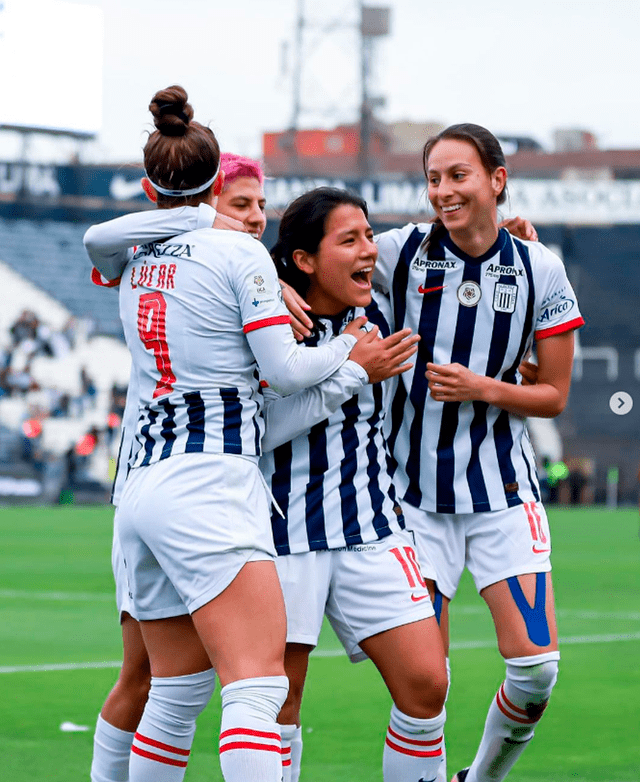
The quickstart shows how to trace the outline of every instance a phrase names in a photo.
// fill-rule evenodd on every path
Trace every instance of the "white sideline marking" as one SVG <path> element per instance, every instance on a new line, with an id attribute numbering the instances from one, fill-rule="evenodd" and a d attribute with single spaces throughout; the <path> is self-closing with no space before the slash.
<path id="1" fill-rule="evenodd" d="M 0 599 L 36 600 L 55 601 L 110 601 L 115 603 L 115 591 L 113 594 L 97 593 L 89 593 L 75 592 L 71 593 L 63 592 L 36 592 L 16 590 L 0 590 Z"/>
<path id="2" fill-rule="evenodd" d="M 640 612 L 608 611 L 582 610 L 559 608 L 556 607 L 556 615 L 559 617 L 585 619 L 617 619 L 631 621 L 640 621 Z M 477 615 L 484 614 L 489 615 L 489 611 L 486 605 L 479 605 L 459 606 L 454 603 L 450 610 L 452 616 L 458 614 Z"/>
<path id="3" fill-rule="evenodd" d="M 0 674 L 31 672 L 40 672 L 95 669 L 117 668 L 121 667 L 121 661 L 110 661 L 108 662 L 78 663 L 46 664 L 42 665 L 16 666 L 0 666 Z M 571 636 L 559 639 L 560 646 L 582 644 L 611 643 L 640 640 L 640 632 L 630 634 L 615 634 L 584 636 Z M 451 644 L 451 650 L 463 650 L 487 648 L 492 648 L 496 646 L 496 639 L 463 642 L 455 642 Z M 344 650 L 340 649 L 314 651 L 311 656 L 319 658 L 331 658 L 345 656 Z"/>
<path id="4" fill-rule="evenodd" d="M 640 631 L 639 633 L 598 635 L 588 636 L 570 636 L 558 639 L 560 647 L 568 645 L 602 643 L 610 643 L 640 640 Z M 450 646 L 450 650 L 463 650 L 489 648 L 493 648 L 498 645 L 495 639 L 485 640 L 459 642 L 452 642 Z M 319 650 L 311 653 L 313 657 L 336 657 L 345 654 L 344 650 L 338 649 L 333 650 Z"/>
<path id="5" fill-rule="evenodd" d="M 115 602 L 115 594 L 97 593 L 67 592 L 33 592 L 25 590 L 0 590 L 0 599 L 36 600 L 57 601 L 100 601 Z M 591 619 L 606 619 L 632 621 L 640 621 L 640 612 L 579 610 L 556 608 L 556 615 L 560 617 Z M 488 608 L 483 605 L 458 605 L 454 603 L 450 614 L 488 615 Z"/>
<path id="6" fill-rule="evenodd" d="M 4 666 L 0 667 L 0 674 L 28 672 L 44 672 L 91 669 L 121 668 L 122 661 L 104 661 L 102 662 L 78 663 L 67 663 L 19 666 Z"/>

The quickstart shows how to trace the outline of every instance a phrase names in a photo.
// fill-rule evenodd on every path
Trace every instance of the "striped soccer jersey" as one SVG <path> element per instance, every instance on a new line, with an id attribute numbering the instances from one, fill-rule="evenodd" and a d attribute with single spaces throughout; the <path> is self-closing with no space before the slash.
<path id="1" fill-rule="evenodd" d="M 261 456 L 260 466 L 284 518 L 274 510 L 272 520 L 275 545 L 279 555 L 317 550 L 333 549 L 373 542 L 405 527 L 389 472 L 388 454 L 382 430 L 384 412 L 388 403 L 389 386 L 384 383 L 364 385 L 359 392 L 346 401 L 327 419 L 315 424 L 291 441 L 277 447 Z M 307 344 L 323 344 L 332 340 L 355 317 L 366 313 L 370 324 L 377 324 L 383 337 L 389 334 L 388 324 L 377 305 L 373 302 L 365 310 L 352 308 L 333 319 L 320 320 L 326 330 L 318 336 L 306 339 Z M 265 404 L 278 404 L 277 397 L 268 389 L 264 392 L 272 397 Z"/>
<path id="2" fill-rule="evenodd" d="M 432 226 L 411 224 L 377 236 L 379 256 L 375 274 L 377 282 L 390 293 L 396 330 L 408 326 L 421 335 L 414 368 L 398 378 L 387 424 L 387 436 L 395 464 L 394 481 L 401 497 L 414 506 L 439 513 L 463 513 L 493 511 L 540 499 L 533 451 L 523 419 L 480 401 L 436 403 L 429 394 L 425 374 L 427 361 L 439 364 L 460 363 L 477 373 L 512 383 L 520 382 L 517 366 L 535 341 L 579 327 L 584 322 L 561 260 L 540 243 L 519 241 L 502 228 L 495 244 L 482 257 L 472 258 L 455 246 L 447 234 L 439 232 L 426 253 L 421 247 Z"/>
<path id="3" fill-rule="evenodd" d="M 255 360 L 245 333 L 263 326 L 289 322 L 272 261 L 264 247 L 247 234 L 202 228 L 165 241 L 138 246 L 124 271 L 120 288 L 120 312 L 133 364 L 134 381 L 139 395 L 139 411 L 131 467 L 144 466 L 175 454 L 198 452 L 259 455 L 263 424 L 258 414 L 262 399 L 258 386 Z"/>

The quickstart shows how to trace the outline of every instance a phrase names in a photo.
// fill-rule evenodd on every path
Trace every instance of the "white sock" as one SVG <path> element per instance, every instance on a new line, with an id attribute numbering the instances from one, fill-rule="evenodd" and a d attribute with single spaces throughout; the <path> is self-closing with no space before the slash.
<path id="1" fill-rule="evenodd" d="M 439 767 L 436 779 L 436 782 L 448 782 L 447 771 L 446 742 L 443 734 L 442 749 L 442 761 Z M 451 681 L 451 670 L 449 657 L 447 656 L 445 660 L 448 681 L 447 692 L 445 699 L 445 705 L 448 698 Z"/>
<path id="2" fill-rule="evenodd" d="M 302 751 L 303 744 L 301 727 L 294 725 L 281 725 L 283 777 L 283 782 L 299 782 Z"/>
<path id="3" fill-rule="evenodd" d="M 93 754 L 90 777 L 92 782 L 129 782 L 129 760 L 134 733 L 122 730 L 110 724 L 99 715 L 97 721 L 94 737 Z"/>
<path id="4" fill-rule="evenodd" d="M 222 716 L 220 740 L 220 761 L 225 782 L 282 782 L 281 740 L 280 727 L 276 720 L 288 692 L 288 679 L 284 676 L 245 679 L 233 682 L 222 689 Z"/>
<path id="5" fill-rule="evenodd" d="M 559 652 L 550 652 L 543 654 L 505 660 L 507 671 L 506 678 L 489 709 L 480 745 L 465 782 L 501 782 L 507 775 L 534 735 L 535 727 L 543 713 L 557 678 Z"/>
<path id="6" fill-rule="evenodd" d="M 394 704 L 391 711 L 391 716 L 383 754 L 383 782 L 404 782 L 421 779 L 425 782 L 435 782 L 442 762 L 443 731 L 446 715 L 445 709 L 436 717 L 429 719 L 418 719 L 402 713 Z"/>
<path id="7" fill-rule="evenodd" d="M 129 774 L 131 782 L 181 782 L 184 777 L 196 726 L 196 719 L 208 703 L 215 687 L 215 675 L 213 668 L 199 673 L 176 677 L 152 677 L 149 696 L 132 745 Z"/>

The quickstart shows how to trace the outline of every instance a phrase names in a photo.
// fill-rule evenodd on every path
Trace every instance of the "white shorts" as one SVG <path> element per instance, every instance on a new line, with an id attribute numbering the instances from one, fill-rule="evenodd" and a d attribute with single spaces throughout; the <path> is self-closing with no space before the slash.
<path id="1" fill-rule="evenodd" d="M 512 576 L 550 571 L 551 538 L 547 516 L 541 502 L 529 502 L 500 511 L 462 514 L 444 514 L 421 510 L 404 502 L 403 511 L 407 527 L 414 532 L 416 545 L 421 562 L 430 560 L 439 591 L 450 600 L 455 596 L 463 570 L 467 567 L 474 579 L 478 592 L 490 585 Z M 433 578 L 427 567 L 424 574 L 426 578 Z"/>
<path id="2" fill-rule="evenodd" d="M 127 479 L 116 516 L 116 531 L 123 553 L 127 584 L 135 618 L 142 620 L 160 619 L 192 613 L 224 591 L 248 561 L 273 560 L 275 553 L 271 532 L 269 499 L 256 460 L 225 454 L 181 454 L 132 471 Z"/>
<path id="3" fill-rule="evenodd" d="M 325 613 L 352 662 L 357 662 L 367 658 L 359 647 L 360 641 L 387 630 L 433 616 L 434 612 L 428 592 L 420 575 L 420 568 L 411 536 L 403 531 L 374 542 L 325 551 L 316 551 L 279 556 L 275 561 L 282 586 L 287 616 L 287 642 L 316 646 Z"/>
<path id="4" fill-rule="evenodd" d="M 114 519 L 114 529 L 112 547 L 112 567 L 115 584 L 116 601 L 116 605 L 119 617 L 122 619 L 122 614 L 125 612 L 137 619 L 128 586 L 123 556 L 117 532 L 117 526 Z M 118 512 L 116 508 L 116 517 Z"/>

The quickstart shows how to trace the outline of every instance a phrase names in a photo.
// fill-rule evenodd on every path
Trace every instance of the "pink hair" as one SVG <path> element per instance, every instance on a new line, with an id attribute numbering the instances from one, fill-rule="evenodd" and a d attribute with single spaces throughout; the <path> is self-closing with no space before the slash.
<path id="1" fill-rule="evenodd" d="M 225 175 L 225 181 L 223 190 L 236 179 L 240 177 L 256 178 L 262 186 L 264 179 L 264 174 L 259 162 L 255 160 L 230 153 L 222 153 L 220 157 L 220 166 Z"/>

